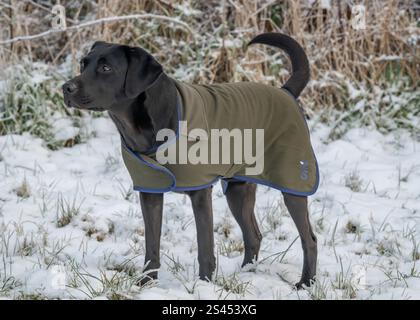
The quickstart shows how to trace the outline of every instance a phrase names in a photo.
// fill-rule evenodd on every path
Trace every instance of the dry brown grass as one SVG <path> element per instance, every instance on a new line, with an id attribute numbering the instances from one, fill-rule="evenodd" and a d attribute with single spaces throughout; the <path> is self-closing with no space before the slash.
<path id="1" fill-rule="evenodd" d="M 61 63 L 66 55 L 71 54 L 75 72 L 78 65 L 77 60 L 81 51 L 88 49 L 95 39 L 141 46 L 151 51 L 166 68 L 167 72 L 185 80 L 203 83 L 227 81 L 255 80 L 278 85 L 284 82 L 288 75 L 284 70 L 288 67 L 280 63 L 278 57 L 283 55 L 270 48 L 259 46 L 246 51 L 246 43 L 254 36 L 262 32 L 277 31 L 292 35 L 304 46 L 311 63 L 312 81 L 301 97 L 308 110 L 328 109 L 345 110 L 357 101 L 351 88 L 361 91 L 367 101 L 374 101 L 379 111 L 384 108 L 380 90 L 388 89 L 398 83 L 398 91 L 413 91 L 418 89 L 419 80 L 418 9 L 410 0 L 379 0 L 367 1 L 367 30 L 355 31 L 351 26 L 351 8 L 349 4 L 357 1 L 335 0 L 329 8 L 323 8 L 319 0 L 310 5 L 305 0 L 293 1 L 252 0 L 196 1 L 147 0 L 127 1 L 106 0 L 84 1 L 61 1 L 67 8 L 68 25 L 80 22 L 104 17 L 137 13 L 151 13 L 180 19 L 192 28 L 194 35 L 174 23 L 149 19 L 140 21 L 132 20 L 101 24 L 77 31 L 58 34 L 32 41 L 23 41 L 0 47 L 0 61 L 42 60 L 54 64 Z M 1 1 L 0 34 L 3 39 L 45 31 L 49 28 L 50 21 L 48 0 L 36 5 L 34 1 Z"/>

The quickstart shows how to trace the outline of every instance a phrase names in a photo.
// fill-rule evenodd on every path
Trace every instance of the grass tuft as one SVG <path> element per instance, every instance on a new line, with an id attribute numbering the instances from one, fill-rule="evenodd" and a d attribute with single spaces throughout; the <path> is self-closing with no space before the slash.
<path id="1" fill-rule="evenodd" d="M 56 216 L 57 217 L 56 224 L 57 227 L 60 228 L 64 227 L 71 223 L 74 218 L 80 214 L 81 210 L 80 210 L 82 203 L 76 204 L 76 197 L 74 198 L 72 202 L 70 202 L 64 199 L 60 196 L 57 201 Z"/>
<path id="2" fill-rule="evenodd" d="M 14 190 L 17 196 L 24 199 L 29 198 L 31 195 L 30 188 L 28 184 L 26 179 L 24 179 L 21 185 L 15 189 Z"/>

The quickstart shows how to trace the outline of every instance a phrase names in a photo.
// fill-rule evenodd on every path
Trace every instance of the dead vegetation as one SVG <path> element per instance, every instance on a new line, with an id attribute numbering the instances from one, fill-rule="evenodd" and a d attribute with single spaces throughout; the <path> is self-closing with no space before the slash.
<path id="1" fill-rule="evenodd" d="M 70 53 L 75 73 L 78 66 L 77 60 L 81 51 L 88 49 L 95 39 L 141 46 L 151 51 L 165 66 L 169 73 L 185 80 L 204 83 L 226 81 L 256 80 L 278 85 L 287 79 L 286 67 L 278 58 L 283 54 L 262 46 L 246 51 L 246 43 L 255 35 L 262 32 L 279 31 L 293 36 L 303 45 L 311 61 L 312 82 L 304 92 L 302 99 L 309 112 L 321 109 L 349 110 L 361 100 L 366 102 L 355 111 L 361 113 L 377 108 L 377 112 L 408 112 L 405 108 L 396 109 L 390 107 L 396 101 L 389 101 L 389 93 L 402 98 L 405 91 L 413 91 L 419 85 L 418 21 L 418 9 L 412 1 L 405 0 L 369 1 L 366 8 L 366 30 L 356 30 L 352 28 L 352 14 L 350 1 L 276 1 L 266 0 L 190 1 L 148 0 L 130 1 L 87 1 L 70 0 L 61 2 L 66 8 L 68 26 L 106 17 L 146 13 L 169 18 L 173 20 L 147 19 L 135 19 L 96 24 L 88 28 L 59 33 L 32 41 L 22 41 L 0 46 L 0 58 L 2 62 L 19 61 L 23 59 L 38 60 L 54 64 L 61 63 Z M 0 36 L 5 39 L 42 32 L 50 28 L 52 1 L 12 1 L 1 1 Z M 187 23 L 193 33 L 175 22 Z M 368 117 L 363 118 L 364 123 L 376 122 Z M 406 101 L 407 105 L 418 102 L 418 96 L 415 101 Z"/>

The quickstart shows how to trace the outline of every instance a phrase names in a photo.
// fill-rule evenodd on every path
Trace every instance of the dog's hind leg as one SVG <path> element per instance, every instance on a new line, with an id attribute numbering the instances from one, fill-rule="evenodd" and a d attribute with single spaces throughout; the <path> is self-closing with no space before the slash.
<path id="1" fill-rule="evenodd" d="M 315 235 L 312 230 L 309 219 L 307 204 L 307 196 L 297 196 L 285 193 L 283 193 L 285 204 L 298 230 L 301 240 L 303 251 L 303 257 L 304 259 L 301 280 L 296 285 L 297 288 L 301 288 L 303 284 L 309 286 L 312 279 L 314 279 L 316 273 L 317 251 L 317 240 Z"/>
<path id="2" fill-rule="evenodd" d="M 141 208 L 144 221 L 146 249 L 145 260 L 145 267 L 144 271 L 155 270 L 160 267 L 160 258 L 159 254 L 160 248 L 160 242 L 162 221 L 163 203 L 163 194 L 146 193 L 140 192 L 140 198 Z M 146 273 L 146 275 L 140 282 L 142 285 L 153 279 L 157 279 L 158 271 L 151 271 Z"/>
<path id="3" fill-rule="evenodd" d="M 212 187 L 209 188 L 186 192 L 189 196 L 191 200 L 196 223 L 198 246 L 199 276 L 203 280 L 211 280 L 216 264 L 214 253 L 213 215 L 212 206 Z"/>
<path id="4" fill-rule="evenodd" d="M 262 236 L 259 230 L 257 222 L 255 217 L 254 210 L 256 195 L 256 185 L 252 183 L 242 182 L 229 182 L 226 193 L 226 196 L 229 207 L 240 227 L 242 231 L 245 249 L 245 253 L 242 266 L 252 262 L 257 259 L 260 247 Z"/>

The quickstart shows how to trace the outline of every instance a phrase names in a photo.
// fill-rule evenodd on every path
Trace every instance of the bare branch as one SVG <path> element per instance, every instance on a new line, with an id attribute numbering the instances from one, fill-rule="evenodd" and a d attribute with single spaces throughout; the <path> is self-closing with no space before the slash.
<path id="1" fill-rule="evenodd" d="M 124 20 L 139 19 L 156 19 L 169 21 L 180 25 L 186 29 L 192 34 L 194 34 L 188 24 L 175 18 L 160 15 L 152 14 L 134 14 L 130 15 L 120 16 L 107 17 L 71 26 L 64 29 L 51 29 L 47 31 L 38 34 L 23 36 L 19 36 L 11 39 L 0 41 L 0 45 L 5 45 L 16 42 L 23 41 L 27 41 L 32 40 L 51 35 L 57 33 L 68 31 L 77 30 L 95 25 L 97 24 Z"/>

